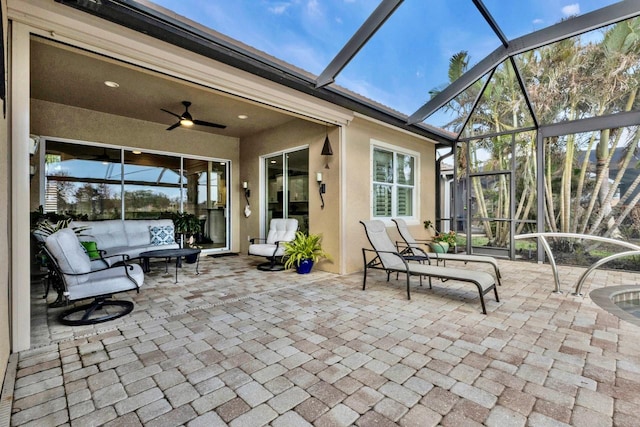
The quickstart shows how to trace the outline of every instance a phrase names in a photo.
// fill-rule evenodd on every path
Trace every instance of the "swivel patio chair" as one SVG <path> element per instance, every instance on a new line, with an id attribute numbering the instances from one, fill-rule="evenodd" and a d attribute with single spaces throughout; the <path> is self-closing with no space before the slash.
<path id="1" fill-rule="evenodd" d="M 295 235 L 298 228 L 298 219 L 289 219 L 275 218 L 270 221 L 269 230 L 266 239 L 262 238 L 254 238 L 250 239 L 250 245 L 248 250 L 248 254 L 257 256 L 266 257 L 269 261 L 258 265 L 257 268 L 263 271 L 281 271 L 285 268 L 282 262 L 282 258 L 284 254 L 284 243 L 291 241 L 295 238 Z"/>
<path id="2" fill-rule="evenodd" d="M 45 249 L 57 276 L 63 289 L 62 293 L 66 302 L 71 303 L 82 300 L 93 299 L 92 303 L 76 306 L 61 313 L 58 318 L 61 323 L 74 326 L 95 324 L 119 318 L 131 312 L 135 306 L 131 301 L 111 300 L 113 294 L 134 290 L 138 292 L 144 281 L 144 274 L 141 267 L 136 264 L 129 264 L 126 257 L 109 267 L 100 267 L 92 263 L 73 230 L 64 228 L 47 237 L 45 243 Z M 117 307 L 111 310 L 107 307 Z"/>
<path id="3" fill-rule="evenodd" d="M 435 259 L 437 266 L 442 262 L 445 267 L 447 261 L 460 261 L 464 263 L 487 263 L 492 265 L 494 269 L 497 283 L 501 287 L 501 276 L 498 265 L 497 260 L 491 256 L 460 254 L 430 252 L 427 256 L 431 259 Z M 397 230 L 404 242 L 404 252 L 415 255 L 423 255 L 427 254 L 420 245 L 427 245 L 428 240 L 418 240 L 413 237 L 409 231 L 406 222 L 402 219 L 396 218 L 391 220 L 396 224 Z"/>
<path id="4" fill-rule="evenodd" d="M 497 301 L 499 302 L 498 294 L 495 280 L 491 275 L 485 272 L 430 265 L 421 263 L 414 263 L 406 260 L 396 247 L 387 233 L 384 223 L 378 219 L 368 221 L 360 221 L 364 228 L 368 239 L 373 249 L 362 248 L 364 267 L 363 290 L 365 290 L 368 269 L 377 269 L 384 270 L 387 274 L 387 282 L 391 273 L 395 272 L 406 274 L 407 296 L 410 300 L 410 276 L 422 276 L 472 283 L 478 290 L 483 314 L 486 314 L 484 295 L 493 290 Z M 373 258 L 368 260 L 373 253 Z"/>

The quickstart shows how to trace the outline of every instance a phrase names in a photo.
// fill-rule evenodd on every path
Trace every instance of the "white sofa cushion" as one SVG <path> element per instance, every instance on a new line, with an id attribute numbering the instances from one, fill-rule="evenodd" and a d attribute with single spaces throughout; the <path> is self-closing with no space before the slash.
<path id="1" fill-rule="evenodd" d="M 91 261 L 73 230 L 69 228 L 64 228 L 48 236 L 45 243 L 47 249 L 55 259 L 61 271 L 65 276 L 66 283 L 70 287 L 82 284 L 88 280 L 88 275 L 75 276 L 66 274 L 81 274 L 91 272 Z"/>
<path id="2" fill-rule="evenodd" d="M 82 232 L 82 240 L 91 240 L 96 241 L 98 250 L 106 250 L 109 248 L 120 246 L 127 246 L 129 245 L 124 225 L 122 220 L 106 220 L 104 221 L 72 221 L 71 227 L 84 227 L 87 229 Z"/>
<path id="3" fill-rule="evenodd" d="M 72 221 L 70 225 L 72 228 L 83 227 L 84 229 L 79 237 L 81 241 L 95 241 L 97 244 L 97 250 L 104 251 L 107 256 L 118 254 L 127 254 L 133 258 L 137 257 L 140 252 L 159 248 L 151 243 L 151 238 L 150 227 L 174 227 L 172 219 L 161 219 L 159 220 L 129 220 L 83 221 Z M 161 249 L 168 249 L 179 248 L 179 246 L 175 241 L 170 244 L 162 245 Z M 114 259 L 108 261 L 111 264 L 119 260 Z"/>

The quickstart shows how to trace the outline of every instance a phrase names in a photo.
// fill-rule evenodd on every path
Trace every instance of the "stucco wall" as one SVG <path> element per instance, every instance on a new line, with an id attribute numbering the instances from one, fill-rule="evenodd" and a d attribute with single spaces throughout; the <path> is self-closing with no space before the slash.
<path id="1" fill-rule="evenodd" d="M 251 199 L 252 215 L 248 218 L 240 218 L 241 250 L 246 253 L 248 246 L 247 236 L 260 237 L 260 215 L 259 206 L 261 194 L 260 183 L 260 157 L 266 155 L 304 146 L 309 146 L 309 232 L 323 235 L 323 248 L 332 256 L 332 261 L 324 261 L 318 264 L 317 268 L 327 271 L 338 272 L 340 255 L 340 233 L 339 222 L 340 208 L 339 175 L 340 171 L 339 156 L 339 133 L 336 127 L 329 127 L 329 133 L 334 155 L 326 159 L 321 154 L 327 130 L 326 126 L 299 119 L 295 119 L 285 124 L 242 140 L 240 146 L 241 181 L 248 181 L 251 188 Z M 324 195 L 325 207 L 321 209 L 321 202 L 315 177 L 317 172 L 322 172 L 327 191 Z M 325 160 L 329 160 L 330 169 L 325 169 Z"/>
<path id="2" fill-rule="evenodd" d="M 9 312 L 9 277 L 10 271 L 7 267 L 11 265 L 9 255 L 9 232 L 11 225 L 8 218 L 10 208 L 0 209 L 0 222 L 3 226 L 0 229 L 0 265 L 4 266 L 0 271 L 0 381 L 0 385 L 3 382 L 10 349 L 9 324 L 10 319 Z M 0 113 L 0 190 L 0 206 L 9 207 L 9 194 L 11 193 L 9 185 L 9 177 L 10 169 L 8 143 L 8 128 L 6 118 Z M 1 2 L 3 20 L 2 25 L 4 33 L 4 52 L 7 52 L 6 33 L 7 23 L 6 2 Z"/>
<path id="3" fill-rule="evenodd" d="M 410 229 L 416 238 L 426 238 L 426 233 L 420 221 L 434 218 L 435 212 L 435 149 L 436 145 L 431 142 L 369 121 L 361 118 L 356 118 L 346 129 L 345 158 L 347 166 L 345 180 L 346 186 L 345 231 L 344 238 L 346 255 L 345 268 L 347 273 L 363 270 L 362 247 L 370 248 L 363 228 L 359 221 L 371 219 L 371 139 L 372 139 L 420 153 L 419 182 L 419 191 L 417 205 L 419 223 L 410 225 Z M 399 239 L 394 223 L 389 222 L 388 231 L 394 241 Z"/>
<path id="4" fill-rule="evenodd" d="M 31 99 L 31 126 L 30 130 L 32 134 L 107 144 L 165 152 L 209 157 L 231 160 L 231 212 L 239 212 L 239 186 L 233 184 L 238 182 L 239 170 L 238 166 L 239 158 L 239 139 L 192 130 L 176 129 L 170 132 L 166 131 L 166 125 L 142 121 L 119 116 L 92 111 L 50 102 Z M 232 250 L 238 250 L 239 243 L 238 222 L 234 217 L 231 222 Z M 32 182 L 32 196 L 34 187 L 38 181 L 35 176 Z M 39 203 L 32 198 L 32 208 Z"/>

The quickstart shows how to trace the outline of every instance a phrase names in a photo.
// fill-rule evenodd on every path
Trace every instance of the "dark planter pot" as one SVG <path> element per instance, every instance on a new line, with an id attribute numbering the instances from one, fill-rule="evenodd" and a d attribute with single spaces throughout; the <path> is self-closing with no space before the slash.
<path id="1" fill-rule="evenodd" d="M 310 273 L 314 263 L 311 259 L 305 259 L 307 260 L 302 260 L 296 267 L 297 272 L 300 274 L 306 274 Z"/>
<path id="2" fill-rule="evenodd" d="M 196 262 L 197 260 L 198 254 L 192 254 L 194 255 L 189 255 L 185 256 L 185 262 L 188 264 L 192 264 Z"/>

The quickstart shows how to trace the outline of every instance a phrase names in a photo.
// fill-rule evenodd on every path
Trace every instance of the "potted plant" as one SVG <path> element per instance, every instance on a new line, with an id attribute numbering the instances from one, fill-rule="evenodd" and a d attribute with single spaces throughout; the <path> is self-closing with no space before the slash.
<path id="1" fill-rule="evenodd" d="M 319 260 L 323 258 L 330 258 L 328 254 L 322 249 L 321 243 L 322 237 L 318 234 L 306 234 L 298 230 L 294 239 L 284 244 L 284 256 L 287 258 L 284 264 L 285 268 L 291 268 L 295 266 L 298 274 L 306 274 L 310 272 L 314 264 Z"/>
<path id="2" fill-rule="evenodd" d="M 435 227 L 432 221 L 427 220 L 423 222 L 426 229 L 430 229 L 435 232 L 429 245 L 434 252 L 439 253 L 444 253 L 448 252 L 450 247 L 452 248 L 456 246 L 457 242 L 456 238 L 458 234 L 452 230 L 448 232 L 444 233 L 439 232 Z"/>
<path id="3" fill-rule="evenodd" d="M 174 223 L 176 233 L 185 236 L 185 239 L 195 235 L 201 231 L 201 227 L 200 222 L 196 215 L 190 213 L 184 212 L 180 212 L 176 211 L 176 212 L 172 214 L 172 219 Z"/>

